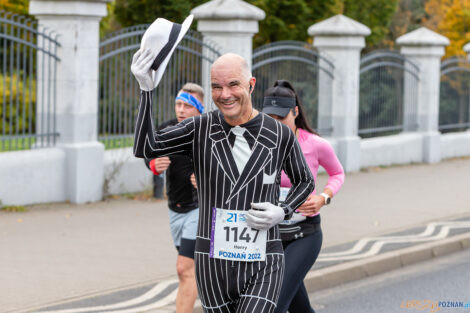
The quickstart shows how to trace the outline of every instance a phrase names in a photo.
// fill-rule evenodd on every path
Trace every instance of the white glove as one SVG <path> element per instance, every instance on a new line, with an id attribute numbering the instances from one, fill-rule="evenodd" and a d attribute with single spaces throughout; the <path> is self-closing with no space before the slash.
<path id="1" fill-rule="evenodd" d="M 151 50 L 147 49 L 145 50 L 139 49 L 134 55 L 132 61 L 131 70 L 139 84 L 141 90 L 148 91 L 155 89 L 155 85 L 152 77 L 151 66 L 153 64 L 155 57 Z"/>
<path id="2" fill-rule="evenodd" d="M 284 220 L 285 214 L 284 209 L 271 203 L 267 202 L 261 203 L 251 203 L 252 209 L 248 211 L 245 215 L 246 221 L 248 226 L 252 228 L 262 230 L 266 230 L 278 224 Z"/>

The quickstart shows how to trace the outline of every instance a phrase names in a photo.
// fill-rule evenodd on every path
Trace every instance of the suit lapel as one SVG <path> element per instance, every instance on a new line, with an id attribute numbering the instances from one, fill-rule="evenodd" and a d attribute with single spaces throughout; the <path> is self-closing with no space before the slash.
<path id="1" fill-rule="evenodd" d="M 232 189 L 227 201 L 228 202 L 242 190 L 250 181 L 256 177 L 259 172 L 265 169 L 266 165 L 270 164 L 272 157 L 272 149 L 276 147 L 277 137 L 277 130 L 274 122 L 274 130 L 270 130 L 266 127 L 268 121 L 264 115 L 262 115 L 262 125 L 255 144 L 253 148 L 252 153 L 242 172 Z"/>
<path id="2" fill-rule="evenodd" d="M 234 185 L 239 175 L 237 167 L 234 159 L 225 133 L 222 126 L 216 122 L 217 123 L 212 124 L 209 137 L 213 142 L 212 148 L 211 152 L 217 160 L 222 169 L 225 174 Z"/>

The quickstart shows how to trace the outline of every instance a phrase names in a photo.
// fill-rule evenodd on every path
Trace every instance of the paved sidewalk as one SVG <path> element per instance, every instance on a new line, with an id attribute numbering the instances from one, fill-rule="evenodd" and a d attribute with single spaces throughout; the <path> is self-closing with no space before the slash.
<path id="1" fill-rule="evenodd" d="M 115 200 L 84 205 L 58 204 L 31 206 L 26 213 L 10 213 L 0 212 L 0 312 L 23 312 L 53 306 L 66 301 L 77 300 L 121 290 L 134 290 L 136 297 L 159 286 L 161 292 L 168 290 L 168 294 L 164 295 L 162 305 L 167 308 L 157 312 L 171 312 L 171 292 L 174 288 L 176 252 L 173 246 L 169 231 L 166 203 L 162 201 Z M 470 211 L 470 158 L 447 161 L 432 165 L 419 165 L 378 168 L 347 175 L 345 185 L 329 207 L 322 209 L 322 225 L 324 233 L 324 253 L 337 253 L 335 249 L 367 237 L 377 237 L 392 233 L 416 235 L 426 230 L 428 223 L 455 220 L 467 221 Z M 319 175 L 318 186 L 323 186 L 327 176 Z M 397 254 L 409 247 L 387 252 Z M 442 225 L 437 225 L 440 229 L 433 230 L 433 236 L 442 230 Z M 333 263 L 329 268 L 345 265 Z"/>

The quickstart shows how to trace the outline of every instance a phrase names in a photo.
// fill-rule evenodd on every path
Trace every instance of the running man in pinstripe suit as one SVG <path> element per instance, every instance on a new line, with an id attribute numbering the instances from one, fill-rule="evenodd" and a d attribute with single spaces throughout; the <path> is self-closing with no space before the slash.
<path id="1" fill-rule="evenodd" d="M 253 108 L 250 98 L 257 80 L 252 76 L 246 61 L 240 56 L 233 54 L 225 54 L 215 61 L 211 69 L 212 98 L 219 110 L 189 118 L 174 126 L 155 133 L 151 111 L 152 74 L 149 70 L 155 56 L 150 50 L 138 50 L 133 59 L 132 70 L 142 88 L 140 105 L 136 125 L 134 151 L 135 157 L 150 158 L 176 154 L 189 155 L 193 161 L 198 190 L 200 210 L 195 256 L 198 291 L 205 312 L 274 312 L 283 278 L 284 256 L 277 224 L 287 217 L 304 202 L 314 187 L 314 181 L 295 136 L 289 128 Z M 282 207 L 278 205 L 280 178 L 283 169 L 293 184 Z"/>

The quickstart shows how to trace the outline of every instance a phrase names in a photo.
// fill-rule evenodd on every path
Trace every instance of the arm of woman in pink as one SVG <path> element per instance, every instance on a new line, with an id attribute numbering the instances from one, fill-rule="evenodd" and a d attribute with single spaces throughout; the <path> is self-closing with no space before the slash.
<path id="1" fill-rule="evenodd" d="M 323 138 L 318 137 L 315 144 L 318 145 L 318 163 L 325 169 L 329 176 L 327 184 L 322 192 L 327 194 L 332 198 L 339 190 L 344 182 L 345 176 L 343 168 L 336 155 L 331 145 Z M 312 216 L 318 214 L 322 206 L 325 205 L 325 199 L 323 196 L 316 194 L 311 194 L 302 206 L 297 209 L 297 212 L 301 213 L 306 216 Z"/>

